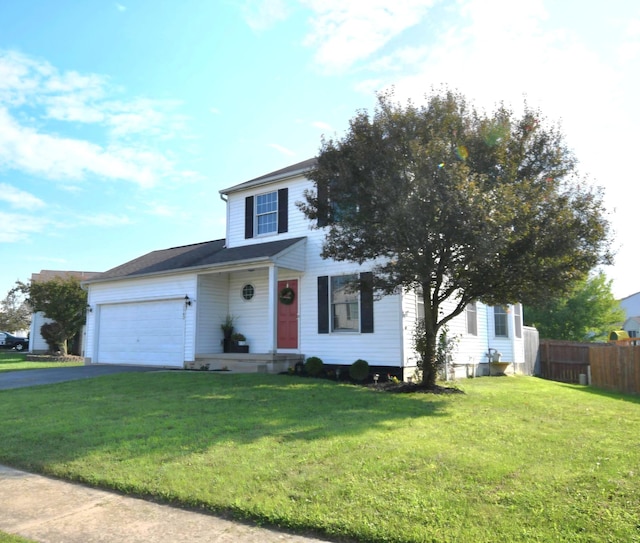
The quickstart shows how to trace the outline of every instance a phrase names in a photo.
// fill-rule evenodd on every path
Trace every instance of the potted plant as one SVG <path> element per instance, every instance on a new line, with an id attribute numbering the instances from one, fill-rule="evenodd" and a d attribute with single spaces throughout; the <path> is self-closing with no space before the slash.
<path id="1" fill-rule="evenodd" d="M 238 332 L 231 334 L 231 340 L 238 344 L 239 345 L 244 345 L 246 340 L 246 337 L 241 333 L 236 333 Z"/>
<path id="2" fill-rule="evenodd" d="M 227 313 L 225 320 L 222 322 L 221 327 L 223 334 L 224 339 L 230 339 L 233 333 L 235 317 Z"/>

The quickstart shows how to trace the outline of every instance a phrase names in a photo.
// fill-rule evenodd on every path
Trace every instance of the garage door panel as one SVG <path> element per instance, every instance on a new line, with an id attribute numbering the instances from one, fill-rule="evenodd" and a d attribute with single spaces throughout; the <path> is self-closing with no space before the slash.
<path id="1" fill-rule="evenodd" d="M 142 364 L 149 365 L 174 366 L 182 367 L 184 359 L 184 303 L 180 300 L 161 301 L 121 304 L 112 304 L 101 306 L 100 317 L 97 362 L 102 363 Z"/>

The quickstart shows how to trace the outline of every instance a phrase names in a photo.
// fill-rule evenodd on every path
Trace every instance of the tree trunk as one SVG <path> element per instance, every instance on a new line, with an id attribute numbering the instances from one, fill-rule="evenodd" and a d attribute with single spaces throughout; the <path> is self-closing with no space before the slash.
<path id="1" fill-rule="evenodd" d="M 436 346 L 437 340 L 437 334 L 425 329 L 425 352 L 421 353 L 423 364 L 423 368 L 422 382 L 424 386 L 431 388 L 435 386 L 437 374 Z"/>

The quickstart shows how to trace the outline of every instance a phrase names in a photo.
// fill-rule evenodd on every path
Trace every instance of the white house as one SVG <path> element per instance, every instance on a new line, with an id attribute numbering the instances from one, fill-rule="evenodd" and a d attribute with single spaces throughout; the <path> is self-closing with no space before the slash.
<path id="1" fill-rule="evenodd" d="M 241 362 L 254 363 L 259 371 L 280 371 L 310 356 L 319 356 L 325 364 L 348 367 L 357 359 L 364 359 L 378 371 L 404 378 L 415 371 L 416 358 L 412 346 L 413 331 L 423 303 L 413 292 L 376 298 L 371 290 L 352 295 L 342 287 L 347 280 L 358 274 L 365 280 L 371 269 L 364 265 L 323 260 L 320 256 L 324 230 L 313 229 L 296 204 L 313 183 L 304 176 L 316 160 L 311 159 L 220 191 L 227 204 L 226 239 L 152 252 L 86 281 L 89 307 L 87 318 L 85 357 L 87 363 L 145 364 L 172 367 L 198 367 L 206 362 L 213 370 Z M 486 363 L 488 352 L 501 352 L 503 361 L 524 363 L 524 347 L 521 305 L 493 308 L 477 302 L 449 324 L 449 335 L 460 338 L 454 360 L 461 374 L 466 369 L 461 365 Z M 249 353 L 224 353 L 221 324 L 229 314 L 234 317 L 234 329 L 246 336 Z"/>

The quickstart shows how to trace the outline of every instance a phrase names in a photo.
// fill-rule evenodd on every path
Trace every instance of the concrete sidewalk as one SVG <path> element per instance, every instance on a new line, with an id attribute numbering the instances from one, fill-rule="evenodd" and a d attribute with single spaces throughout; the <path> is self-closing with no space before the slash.
<path id="1" fill-rule="evenodd" d="M 118 494 L 69 483 L 0 466 L 0 531 L 34 540 L 43 543 L 144 543 L 216 542 L 227 543 L 320 543 L 327 540 L 293 535 L 225 520 L 215 516 L 182 510 Z"/>

